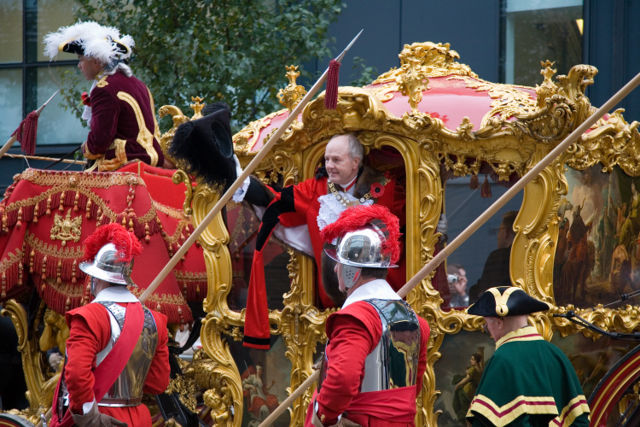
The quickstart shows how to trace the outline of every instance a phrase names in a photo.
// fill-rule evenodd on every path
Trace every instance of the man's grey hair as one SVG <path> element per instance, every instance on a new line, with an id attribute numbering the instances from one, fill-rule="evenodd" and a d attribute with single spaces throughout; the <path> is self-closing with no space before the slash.
<path id="1" fill-rule="evenodd" d="M 349 134 L 344 134 L 347 136 L 349 145 L 349 151 L 352 158 L 356 158 L 360 160 L 361 165 L 364 155 L 364 150 L 362 145 L 356 136 L 352 133 L 347 133 Z"/>

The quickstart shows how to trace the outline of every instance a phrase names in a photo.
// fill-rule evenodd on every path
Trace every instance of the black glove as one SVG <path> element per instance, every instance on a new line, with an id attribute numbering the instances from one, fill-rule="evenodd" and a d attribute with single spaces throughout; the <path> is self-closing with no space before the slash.
<path id="1" fill-rule="evenodd" d="M 108 415 L 100 413 L 98 410 L 98 405 L 94 404 L 90 411 L 85 414 L 78 414 L 72 413 L 72 417 L 76 425 L 80 427 L 127 427 L 127 423 L 118 420 Z"/>

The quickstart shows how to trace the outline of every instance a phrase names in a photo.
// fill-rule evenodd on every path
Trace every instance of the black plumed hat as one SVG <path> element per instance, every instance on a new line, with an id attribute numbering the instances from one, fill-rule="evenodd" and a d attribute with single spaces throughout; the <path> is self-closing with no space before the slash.
<path id="1" fill-rule="evenodd" d="M 477 302 L 467 308 L 467 313 L 478 316 L 489 317 L 503 317 L 528 314 L 541 311 L 545 311 L 550 308 L 548 304 L 532 297 L 518 287 L 512 287 L 505 286 L 490 288 L 481 295 Z"/>
<path id="2" fill-rule="evenodd" d="M 201 118 L 184 123 L 178 127 L 169 149 L 171 156 L 186 163 L 187 172 L 201 177 L 206 183 L 214 185 L 221 185 L 226 188 L 236 179 L 236 168 L 233 156 L 234 152 L 230 124 L 230 112 L 226 104 L 217 104 L 213 112 Z"/>

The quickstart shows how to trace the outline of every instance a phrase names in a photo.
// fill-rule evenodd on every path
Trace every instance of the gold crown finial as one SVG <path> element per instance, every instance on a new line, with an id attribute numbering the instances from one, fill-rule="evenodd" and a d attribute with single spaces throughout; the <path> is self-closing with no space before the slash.
<path id="1" fill-rule="evenodd" d="M 192 102 L 190 105 L 194 112 L 192 119 L 202 118 L 202 114 L 201 112 L 205 105 L 203 102 L 204 98 L 198 96 L 195 96 L 191 97 Z"/>
<path id="2" fill-rule="evenodd" d="M 279 90 L 277 96 L 281 105 L 285 106 L 290 112 L 296 106 L 306 93 L 306 91 L 304 87 L 296 83 L 296 78 L 300 75 L 300 71 L 298 71 L 298 66 L 294 65 L 290 65 L 285 67 L 287 71 L 286 76 L 290 83 L 284 88 Z"/>

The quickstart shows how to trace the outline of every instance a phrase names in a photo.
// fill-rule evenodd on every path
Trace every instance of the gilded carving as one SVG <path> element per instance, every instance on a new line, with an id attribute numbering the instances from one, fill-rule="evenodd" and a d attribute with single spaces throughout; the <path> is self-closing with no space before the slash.
<path id="1" fill-rule="evenodd" d="M 300 74 L 296 65 L 285 66 L 287 71 L 286 76 L 290 83 L 285 88 L 278 90 L 277 97 L 281 105 L 287 108 L 291 112 L 303 97 L 306 93 L 306 89 L 302 86 L 297 84 L 296 81 Z"/>
<path id="2" fill-rule="evenodd" d="M 191 207 L 191 203 L 193 198 L 193 189 L 190 177 L 188 175 L 185 171 L 178 169 L 172 177 L 172 183 L 177 184 L 183 182 L 185 183 L 186 189 L 185 199 L 183 203 L 183 210 L 186 215 L 191 215 L 193 211 Z"/>
<path id="3" fill-rule="evenodd" d="M 451 49 L 449 43 L 443 43 L 421 42 L 422 43 L 405 44 L 402 52 L 398 55 L 401 63 L 400 69 L 394 68 L 378 77 L 372 84 L 383 83 L 393 80 L 396 80 L 399 75 L 406 71 L 402 69 L 402 66 L 412 61 L 418 61 L 425 76 L 432 77 L 439 77 L 454 74 L 464 75 L 474 77 L 478 77 L 467 65 L 456 62 L 460 57 L 456 51 Z"/>
<path id="4" fill-rule="evenodd" d="M 237 155 L 246 154 L 252 151 L 260 136 L 261 130 L 269 126 L 273 118 L 283 114 L 286 110 L 281 110 L 271 113 L 260 119 L 250 123 L 243 129 L 234 135 L 233 139 L 235 148 L 234 149 Z"/>
<path id="5" fill-rule="evenodd" d="M 191 375 L 201 378 L 199 383 L 200 389 L 205 389 L 205 401 L 212 412 L 212 418 L 230 426 L 241 426 L 241 416 L 231 416 L 235 414 L 242 414 L 243 402 L 242 385 L 239 372 L 223 336 L 228 331 L 228 327 L 220 316 L 223 313 L 231 313 L 227 304 L 227 297 L 230 289 L 232 278 L 231 262 L 228 247 L 229 236 L 220 214 L 218 214 L 201 235 L 199 240 L 203 247 L 208 279 L 208 294 L 202 306 L 207 314 L 202 323 L 201 339 L 205 355 L 193 366 Z M 200 223 L 219 198 L 219 194 L 203 184 L 199 184 L 195 190 L 192 203 L 194 223 Z M 242 324 L 239 313 L 230 319 L 236 325 Z"/>
<path id="6" fill-rule="evenodd" d="M 30 407 L 23 411 L 20 411 L 19 415 L 26 418 L 34 424 L 38 422 L 40 418 L 40 414 L 44 414 L 50 406 L 52 401 L 54 388 L 57 384 L 58 374 L 48 379 L 44 374 L 41 368 L 41 355 L 39 349 L 38 340 L 36 334 L 30 333 L 30 328 L 37 329 L 37 325 L 30 325 L 25 308 L 15 300 L 12 299 L 5 302 L 0 313 L 1 315 L 10 317 L 15 327 L 18 340 L 18 350 L 21 352 L 23 371 L 28 390 L 26 396 Z M 43 304 L 42 304 L 39 311 L 43 311 Z"/>
<path id="7" fill-rule="evenodd" d="M 172 141 L 176 131 L 179 126 L 187 121 L 197 119 L 202 117 L 201 112 L 205 105 L 203 103 L 203 98 L 195 96 L 191 98 L 192 102 L 190 106 L 194 112 L 193 116 L 190 118 L 183 114 L 181 110 L 177 107 L 169 105 L 162 106 L 158 111 L 158 117 L 162 118 L 166 116 L 170 116 L 172 120 L 172 126 L 168 131 L 163 133 L 158 141 L 165 157 L 166 157 L 175 165 L 180 169 L 186 169 L 179 160 L 170 155 L 169 151 L 169 147 Z"/>
<path id="8" fill-rule="evenodd" d="M 429 89 L 428 84 L 428 78 L 421 68 L 421 57 L 412 58 L 402 65 L 402 73 L 395 79 L 398 86 L 398 91 L 409 98 L 409 103 L 413 112 L 417 111 L 418 105 L 422 99 L 422 92 Z"/>

